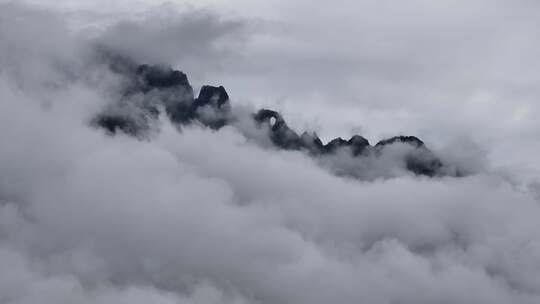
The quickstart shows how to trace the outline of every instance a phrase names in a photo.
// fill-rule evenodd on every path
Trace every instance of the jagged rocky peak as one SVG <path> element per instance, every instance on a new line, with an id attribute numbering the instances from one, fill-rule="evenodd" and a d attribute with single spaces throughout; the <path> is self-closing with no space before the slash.
<path id="1" fill-rule="evenodd" d="M 415 153 L 408 154 L 405 158 L 406 169 L 418 175 L 423 175 L 433 177 L 433 176 L 442 175 L 441 169 L 445 166 L 440 159 L 435 156 L 432 152 L 426 149 L 426 150 Z"/>
<path id="2" fill-rule="evenodd" d="M 369 141 L 363 137 L 359 135 L 353 135 L 348 141 L 340 137 L 334 139 L 327 143 L 323 148 L 323 153 L 334 153 L 341 149 L 346 148 L 350 148 L 350 152 L 355 156 L 357 156 L 365 152 L 368 147 L 370 147 Z"/>
<path id="3" fill-rule="evenodd" d="M 365 138 L 359 135 L 354 135 L 349 139 L 348 143 L 351 147 L 353 155 L 356 156 L 362 154 L 370 145 L 369 141 Z"/>
<path id="4" fill-rule="evenodd" d="M 327 153 L 333 153 L 337 152 L 338 149 L 345 147 L 348 145 L 347 141 L 340 137 L 330 140 L 324 147 L 324 152 Z"/>
<path id="5" fill-rule="evenodd" d="M 255 121 L 259 123 L 259 124 L 264 123 L 268 123 L 271 128 L 271 129 L 275 130 L 279 129 L 282 125 L 286 125 L 286 124 L 282 116 L 276 111 L 271 110 L 267 109 L 261 109 L 253 116 Z"/>
<path id="6" fill-rule="evenodd" d="M 408 170 L 418 175 L 434 176 L 439 175 L 444 165 L 440 159 L 430 150 L 426 147 L 423 141 L 414 136 L 396 136 L 391 138 L 379 141 L 375 146 L 379 153 L 386 147 L 394 144 L 401 143 L 409 145 L 415 148 L 405 155 L 405 163 Z"/>
<path id="7" fill-rule="evenodd" d="M 197 106 L 204 106 L 209 105 L 213 107 L 221 109 L 226 107 L 229 103 L 229 96 L 223 86 L 216 87 L 214 86 L 204 85 L 201 89 L 197 98 L 196 101 Z"/>
<path id="8" fill-rule="evenodd" d="M 344 148 L 350 148 L 354 156 L 360 155 L 369 146 L 369 142 L 364 138 L 358 135 L 353 136 L 351 139 L 347 140 L 340 138 L 333 139 L 328 144 L 324 145 L 319 137 L 315 133 L 310 134 L 305 132 L 300 136 L 288 126 L 283 117 L 276 111 L 263 109 L 254 114 L 254 119 L 259 125 L 265 123 L 269 126 L 270 138 L 275 145 L 284 149 L 294 150 L 303 149 L 308 151 L 312 154 L 316 155 L 334 153 L 339 149 Z"/>
<path id="9" fill-rule="evenodd" d="M 383 140 L 376 144 L 374 150 L 367 139 L 359 135 L 354 135 L 348 141 L 340 137 L 331 140 L 325 146 L 316 134 L 305 132 L 300 136 L 290 129 L 282 116 L 279 112 L 266 109 L 262 109 L 253 116 L 255 121 L 260 125 L 266 123 L 269 128 L 269 136 L 274 145 L 280 148 L 290 150 L 304 150 L 309 152 L 313 156 L 334 154 L 342 150 L 350 153 L 352 157 L 359 157 L 366 155 L 380 154 L 382 149 L 397 143 L 402 143 L 410 145 L 413 149 L 407 152 L 404 157 L 404 162 L 407 169 L 415 174 L 433 176 L 439 174 L 440 170 L 443 166 L 442 162 L 427 148 L 421 140 L 413 136 L 398 136 Z"/>
<path id="10" fill-rule="evenodd" d="M 317 135 L 317 134 L 313 132 L 314 133 L 303 132 L 300 138 L 303 147 L 305 147 L 311 154 L 318 155 L 322 153 L 324 146 L 321 140 Z"/>
<path id="11" fill-rule="evenodd" d="M 132 119 L 131 119 L 125 115 L 119 115 L 109 114 L 103 113 L 94 118 L 91 122 L 92 125 L 98 126 L 104 129 L 110 134 L 114 134 L 119 131 L 122 131 L 123 133 L 135 136 L 140 133 L 140 126 Z"/>
<path id="12" fill-rule="evenodd" d="M 127 81 L 126 86 L 122 88 L 117 103 L 111 105 L 95 117 L 92 123 L 113 134 L 119 131 L 135 136 L 143 136 L 157 118 L 162 108 L 171 122 L 179 126 L 196 122 L 213 129 L 219 129 L 234 122 L 228 93 L 223 86 L 202 86 L 196 99 L 186 74 L 168 67 L 149 65 L 136 65 L 131 61 L 120 58 L 111 65 L 111 70 L 123 76 Z M 400 143 L 406 144 L 411 147 L 401 152 L 400 157 L 407 170 L 416 174 L 431 176 L 444 175 L 443 170 L 444 165 L 424 144 L 421 140 L 413 136 L 398 136 L 382 140 L 372 147 L 366 138 L 356 134 L 347 140 L 340 137 L 330 140 L 325 146 L 315 133 L 303 132 L 300 136 L 288 126 L 280 112 L 268 109 L 262 109 L 251 115 L 256 126 L 266 129 L 268 137 L 275 147 L 286 150 L 304 151 L 314 158 L 322 157 L 332 160 L 334 156 L 341 157 L 347 154 L 361 162 L 364 157 L 380 158 L 386 149 Z"/>
<path id="13" fill-rule="evenodd" d="M 396 143 L 404 143 L 412 145 L 416 147 L 420 147 L 425 146 L 424 142 L 422 141 L 418 138 L 414 136 L 405 136 L 399 135 L 401 136 L 396 136 L 386 139 L 379 141 L 376 145 L 376 147 L 379 147 Z"/>
<path id="14" fill-rule="evenodd" d="M 218 129 L 226 125 L 230 119 L 230 114 L 231 108 L 228 94 L 223 86 L 216 87 L 214 86 L 205 85 L 201 89 L 197 98 L 194 103 L 193 110 L 195 118 L 200 122 L 213 129 Z"/>
<path id="15" fill-rule="evenodd" d="M 130 60 L 115 60 L 112 65 L 111 70 L 123 76 L 128 83 L 121 93 L 121 99 L 100 114 L 93 120 L 93 124 L 100 126 L 112 133 L 119 131 L 132 135 L 139 135 L 149 129 L 150 120 L 157 118 L 160 109 L 164 109 L 171 121 L 176 124 L 186 124 L 197 121 L 209 127 L 216 129 L 220 128 L 227 124 L 230 114 L 229 96 L 223 86 L 203 86 L 196 100 L 192 88 L 187 77 L 183 72 L 167 67 L 142 64 L 135 67 Z"/>
<path id="16" fill-rule="evenodd" d="M 300 150 L 303 146 L 300 136 L 295 132 L 289 128 L 282 116 L 278 112 L 271 110 L 266 109 L 262 109 L 253 115 L 253 118 L 258 125 L 266 124 L 269 128 L 269 136 L 272 142 L 277 146 L 283 149 L 292 150 Z"/>
<path id="17" fill-rule="evenodd" d="M 191 87 L 188 80 L 187 75 L 180 71 L 167 67 L 143 64 L 137 67 L 136 74 L 141 82 L 141 89 L 145 90 L 149 90 L 158 88 L 169 88 L 179 86 L 187 87 Z"/>

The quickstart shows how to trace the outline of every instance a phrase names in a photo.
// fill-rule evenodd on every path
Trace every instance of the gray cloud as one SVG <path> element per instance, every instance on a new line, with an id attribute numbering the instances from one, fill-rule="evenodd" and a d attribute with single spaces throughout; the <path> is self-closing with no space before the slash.
<path id="1" fill-rule="evenodd" d="M 184 127 L 180 132 L 165 119 L 160 120 L 160 132 L 148 141 L 121 135 L 110 137 L 88 125 L 88 119 L 116 96 L 113 88 L 121 81 L 78 49 L 88 42 L 54 21 L 56 14 L 2 6 L 2 20 L 21 21 L 21 25 L 0 30 L 0 59 L 9 66 L 0 71 L 0 235 L 0 302 L 5 303 L 242 303 L 327 303 L 331 302 L 404 303 L 538 303 L 540 294 L 537 265 L 540 261 L 539 207 L 535 190 L 522 189 L 486 167 L 482 149 L 474 144 L 450 146 L 445 155 L 474 167 L 478 174 L 463 178 L 428 179 L 405 175 L 392 179 L 361 182 L 336 177 L 299 152 L 273 150 L 255 144 L 233 126 L 214 131 L 197 126 Z M 47 44 L 40 37 L 55 37 L 55 43 Z"/>
<path id="2" fill-rule="evenodd" d="M 215 64 L 226 55 L 227 49 L 226 43 L 235 37 L 240 38 L 243 25 L 240 20 L 221 20 L 220 17 L 208 11 L 198 10 L 191 10 L 181 13 L 176 13 L 163 9 L 148 16 L 142 20 L 130 21 L 123 21 L 110 27 L 99 39 L 100 43 L 116 52 L 129 56 L 138 62 L 158 64 L 169 64 L 179 62 L 186 63 L 189 59 L 199 64 L 206 62 Z"/>
<path id="3" fill-rule="evenodd" d="M 252 16 L 246 11 L 254 9 L 261 29 L 248 43 L 243 60 L 232 63 L 222 76 L 232 94 L 241 100 L 255 100 L 260 104 L 278 106 L 283 110 L 288 121 L 300 122 L 297 128 L 304 129 L 306 124 L 316 128 L 320 135 L 329 138 L 360 128 L 365 136 L 372 141 L 400 132 L 416 135 L 440 145 L 457 138 L 466 137 L 492 150 L 511 149 L 526 137 L 529 144 L 518 153 L 527 154 L 536 150 L 539 127 L 535 119 L 538 109 L 536 101 L 540 95 L 536 87 L 538 76 L 537 54 L 540 47 L 535 38 L 538 25 L 538 3 L 531 1 L 440 1 L 434 4 L 423 1 L 412 1 L 397 3 L 364 0 L 360 1 L 317 2 L 307 1 L 264 1 L 265 10 L 256 10 L 246 0 L 235 8 L 247 16 Z M 499 162 L 507 162 L 516 166 L 525 155 L 511 159 L 507 152 L 502 155 L 489 155 Z"/>

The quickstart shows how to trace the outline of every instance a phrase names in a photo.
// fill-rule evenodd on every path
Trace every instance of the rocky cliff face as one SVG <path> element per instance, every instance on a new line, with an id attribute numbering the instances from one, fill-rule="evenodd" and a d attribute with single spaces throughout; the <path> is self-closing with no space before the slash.
<path id="1" fill-rule="evenodd" d="M 112 135 L 118 132 L 141 137 L 151 126 L 162 110 L 172 122 L 179 126 L 193 123 L 197 123 L 212 129 L 219 129 L 227 125 L 233 125 L 237 118 L 232 114 L 229 96 L 224 87 L 203 86 L 196 98 L 187 77 L 183 72 L 160 66 L 138 65 L 131 62 L 113 66 L 113 70 L 125 77 L 127 83 L 117 103 L 111 105 L 91 121 L 95 126 L 103 128 Z M 372 146 L 367 139 L 359 135 L 354 135 L 350 139 L 336 138 L 331 140 L 326 144 L 314 133 L 305 132 L 300 135 L 289 127 L 279 112 L 267 109 L 262 109 L 251 115 L 255 127 L 265 130 L 269 140 L 277 149 L 302 151 L 316 159 L 339 154 L 355 159 L 360 162 L 368 158 L 375 159 L 398 146 L 405 146 L 398 154 L 404 169 L 418 175 L 433 176 L 448 175 L 443 162 L 427 148 L 421 140 L 413 136 L 398 136 L 383 140 Z M 347 168 L 342 168 L 342 172 L 348 172 Z"/>

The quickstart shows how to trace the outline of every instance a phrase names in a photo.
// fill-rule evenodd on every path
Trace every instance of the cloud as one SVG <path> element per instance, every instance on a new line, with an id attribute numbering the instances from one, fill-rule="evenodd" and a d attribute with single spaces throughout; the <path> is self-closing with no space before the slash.
<path id="1" fill-rule="evenodd" d="M 538 3 L 531 1 L 440 1 L 434 4 L 419 0 L 397 3 L 365 0 L 331 3 L 307 1 L 259 1 L 256 5 L 245 0 L 233 7 L 243 16 L 250 17 L 259 29 L 246 44 L 243 58 L 228 65 L 220 77 L 232 95 L 241 100 L 255 101 L 260 105 L 277 108 L 296 129 L 316 128 L 317 133 L 326 139 L 359 129 L 372 142 L 399 132 L 415 135 L 440 146 L 457 138 L 465 137 L 483 146 L 490 146 L 489 157 L 500 163 L 507 163 L 516 166 L 536 149 L 539 126 L 535 121 L 539 94 L 535 84 L 538 78 L 536 53 L 540 52 L 535 30 L 538 26 Z M 510 150 L 521 143 L 520 156 L 512 157 L 509 152 L 499 154 L 494 151 Z M 231 6 L 224 1 L 218 1 L 224 8 Z M 529 165 L 538 168 L 538 164 L 529 159 Z M 522 145 L 525 136 L 528 144 Z"/>
<path id="2" fill-rule="evenodd" d="M 7 45 L 0 41 L 1 56 L 11 67 L 0 72 L 0 234 L 0 303 L 140 303 L 299 303 L 360 302 L 373 303 L 537 303 L 540 297 L 537 266 L 540 256 L 539 207 L 535 192 L 520 188 L 482 166 L 478 173 L 469 177 L 432 179 L 408 176 L 362 183 L 330 174 L 304 154 L 294 151 L 277 151 L 255 144 L 235 127 L 226 127 L 216 131 L 194 125 L 179 130 L 162 117 L 158 134 L 146 141 L 123 135 L 110 136 L 88 125 L 89 119 L 117 96 L 113 88 L 122 82 L 93 57 L 79 54 L 77 46 L 85 46 L 62 26 L 46 27 L 53 15 L 43 19 L 20 18 L 28 30 L 2 28 L 0 39 L 24 51 L 9 53 Z M 477 165 L 475 145 L 446 153 Z M 19 7 L 14 11 L 3 5 L 4 16 L 33 16 L 40 13 Z M 39 39 L 47 29 L 58 41 L 53 45 L 76 47 L 54 48 Z M 31 73 L 25 63 L 33 62 L 47 73 Z"/>
<path id="3" fill-rule="evenodd" d="M 244 29 L 242 20 L 228 20 L 207 10 L 197 10 L 191 9 L 180 13 L 169 7 L 163 7 L 156 10 L 141 20 L 127 21 L 121 21 L 107 29 L 105 33 L 99 37 L 99 43 L 105 48 L 132 58 L 138 62 L 156 64 L 171 64 L 180 63 L 194 69 L 193 65 L 203 65 L 200 69 L 208 69 L 205 65 L 214 65 L 219 63 L 236 44 L 240 42 Z"/>
<path id="4" fill-rule="evenodd" d="M 0 264 L 4 270 L 0 277 L 0 290 L 2 294 L 2 300 L 7 303 L 33 303 L 37 302 L 44 303 L 97 303 L 101 304 L 116 303 L 126 304 L 141 303 L 174 304 L 178 303 L 187 304 L 233 303 L 238 304 L 245 303 L 241 298 L 237 298 L 233 295 L 225 295 L 218 290 L 211 286 L 202 286 L 191 291 L 184 297 L 178 297 L 171 293 L 165 292 L 151 288 L 134 286 L 123 289 L 118 289 L 108 286 L 91 289 L 84 286 L 74 277 L 70 275 L 60 275 L 52 277 L 34 270 L 28 258 L 17 252 L 9 249 L 0 248 Z"/>

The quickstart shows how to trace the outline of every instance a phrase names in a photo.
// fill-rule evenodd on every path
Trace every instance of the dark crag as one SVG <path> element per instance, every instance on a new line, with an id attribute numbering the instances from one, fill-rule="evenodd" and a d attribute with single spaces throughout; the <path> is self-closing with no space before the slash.
<path id="1" fill-rule="evenodd" d="M 112 66 L 112 70 L 126 78 L 128 83 L 124 89 L 120 100 L 95 117 L 91 124 L 105 129 L 110 134 L 121 132 L 135 136 L 143 136 L 150 128 L 162 110 L 172 122 L 178 126 L 195 123 L 217 130 L 226 125 L 234 125 L 235 118 L 231 111 L 231 104 L 225 88 L 205 85 L 201 88 L 198 97 L 194 97 L 193 89 L 184 73 L 167 67 L 151 65 L 119 64 L 117 60 Z M 413 136 L 398 136 L 383 140 L 372 146 L 367 139 L 359 135 L 354 135 L 350 139 L 336 138 L 324 144 L 316 134 L 305 132 L 299 135 L 287 125 L 286 121 L 279 112 L 263 108 L 251 116 L 256 127 L 266 129 L 269 140 L 277 149 L 303 151 L 315 159 L 343 152 L 359 161 L 368 157 L 378 157 L 391 146 L 404 145 L 407 151 L 401 156 L 404 169 L 418 175 L 432 176 L 453 175 L 448 173 L 443 162 L 430 151 L 421 140 Z"/>

